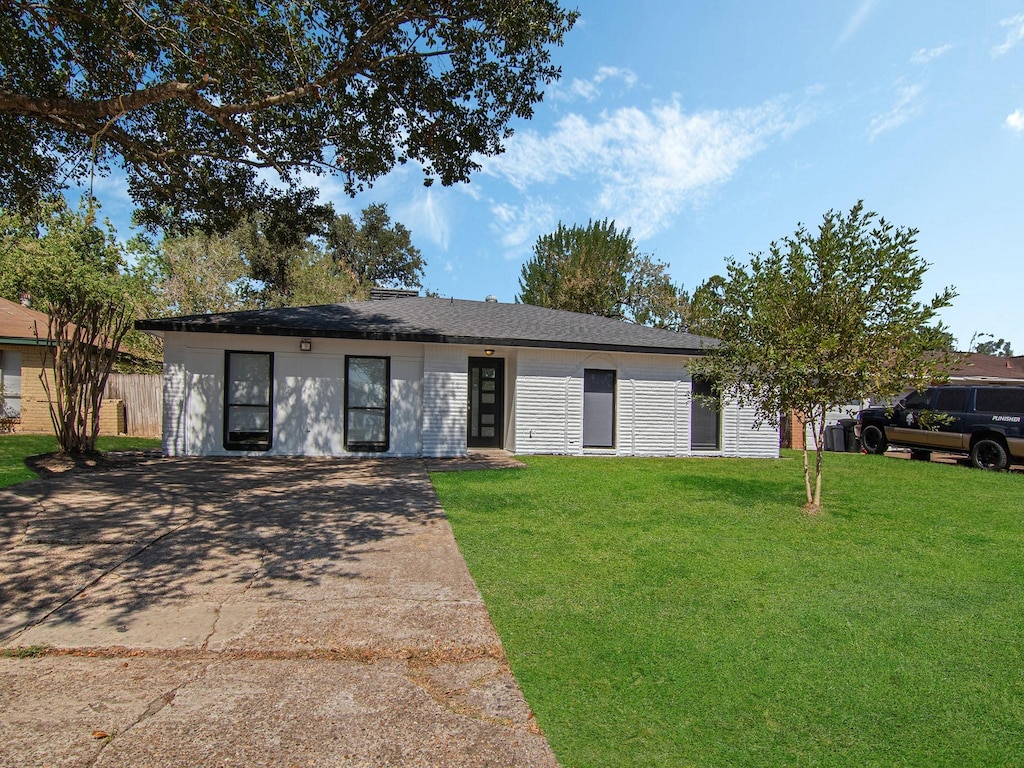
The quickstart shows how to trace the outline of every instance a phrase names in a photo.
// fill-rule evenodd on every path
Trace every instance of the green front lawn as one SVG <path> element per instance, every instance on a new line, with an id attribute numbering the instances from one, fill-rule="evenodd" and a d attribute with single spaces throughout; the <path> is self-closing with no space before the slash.
<path id="1" fill-rule="evenodd" d="M 1006 766 L 1024 764 L 1024 476 L 853 454 L 826 455 L 823 514 L 815 518 L 804 515 L 801 463 L 794 452 L 779 461 L 527 458 L 528 469 L 438 474 L 432 480 L 507 650 L 514 672 L 563 766 Z"/>
<path id="2" fill-rule="evenodd" d="M 57 451 L 57 442 L 54 436 L 20 434 L 10 435 L 0 435 L 0 487 L 4 487 L 31 479 L 37 476 L 25 464 L 25 459 L 30 456 Z M 159 448 L 161 444 L 159 439 L 125 437 L 100 437 L 97 442 L 97 448 L 102 451 L 109 451 Z"/>

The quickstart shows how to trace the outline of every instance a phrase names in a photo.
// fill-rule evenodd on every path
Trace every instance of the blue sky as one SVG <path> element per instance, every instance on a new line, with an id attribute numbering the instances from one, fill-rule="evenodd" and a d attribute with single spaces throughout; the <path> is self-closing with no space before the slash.
<path id="1" fill-rule="evenodd" d="M 1016 353 L 1024 353 L 1024 236 L 1024 0 L 965 2 L 867 0 L 758 3 L 750 1 L 583 0 L 580 21 L 554 56 L 564 73 L 528 122 L 519 123 L 504 155 L 486 160 L 469 185 L 424 188 L 416 168 L 399 169 L 355 199 L 346 198 L 331 179 L 319 179 L 322 198 L 355 215 L 370 202 L 386 202 L 393 218 L 408 225 L 427 262 L 425 287 L 457 298 L 515 300 L 520 270 L 538 236 L 558 227 L 606 217 L 631 230 L 641 250 L 668 264 L 672 279 L 690 289 L 723 269 L 726 257 L 744 258 L 794 231 L 799 223 L 816 226 L 827 209 L 848 210 L 859 198 L 894 224 L 920 229 L 918 251 L 932 265 L 926 277 L 927 295 L 954 284 L 960 295 L 942 317 L 964 347 L 978 330 L 1011 340 Z M 112 189 L 103 209 L 118 224 L 120 195 Z"/>

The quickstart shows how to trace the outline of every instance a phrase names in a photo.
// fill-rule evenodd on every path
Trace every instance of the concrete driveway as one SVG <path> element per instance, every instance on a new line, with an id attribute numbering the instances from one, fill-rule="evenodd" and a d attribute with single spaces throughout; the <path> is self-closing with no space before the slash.
<path id="1" fill-rule="evenodd" d="M 299 459 L 150 459 L 118 467 L 54 475 L 0 492 L 0 646 L 9 650 L 0 661 L 0 765 L 93 766 L 552 766 L 557 765 L 512 676 L 498 639 L 421 462 L 393 460 L 346 461 Z"/>

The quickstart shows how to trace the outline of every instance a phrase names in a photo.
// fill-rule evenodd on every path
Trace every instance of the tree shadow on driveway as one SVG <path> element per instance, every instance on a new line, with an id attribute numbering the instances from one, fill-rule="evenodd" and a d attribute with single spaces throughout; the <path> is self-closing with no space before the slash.
<path id="1" fill-rule="evenodd" d="M 9 645 L 44 620 L 73 626 L 100 603 L 107 623 L 117 625 L 153 606 L 182 605 L 193 599 L 219 604 L 247 589 L 282 599 L 311 598 L 327 583 L 344 592 L 344 582 L 375 582 L 374 588 L 387 589 L 391 552 L 401 561 L 402 539 L 444 520 L 422 463 L 412 460 L 162 458 L 127 466 L 54 475 L 0 491 L 0 645 Z M 369 559 L 376 549 L 388 554 Z"/>

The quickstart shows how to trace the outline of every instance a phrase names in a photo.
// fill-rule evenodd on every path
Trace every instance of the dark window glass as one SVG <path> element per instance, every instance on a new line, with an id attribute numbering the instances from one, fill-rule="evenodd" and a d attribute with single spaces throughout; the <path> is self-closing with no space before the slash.
<path id="1" fill-rule="evenodd" d="M 390 358 L 381 357 L 346 356 L 345 416 L 345 441 L 347 450 L 383 452 L 388 450 L 390 387 Z"/>
<path id="2" fill-rule="evenodd" d="M 976 410 L 980 412 L 1020 414 L 1024 412 L 1024 389 L 1015 387 L 987 387 L 976 389 Z"/>
<path id="3" fill-rule="evenodd" d="M 253 352 L 230 352 L 226 353 L 225 374 L 225 411 L 224 448 L 231 450 L 268 450 L 272 445 L 273 357 L 271 353 Z"/>
<path id="4" fill-rule="evenodd" d="M 720 450 L 720 408 L 718 403 L 709 403 L 699 396 L 710 397 L 713 393 L 713 388 L 711 382 L 699 377 L 694 377 L 692 385 L 693 398 L 691 402 L 691 450 Z"/>
<path id="5" fill-rule="evenodd" d="M 583 441 L 583 447 L 608 448 L 614 447 L 615 392 L 616 378 L 615 370 L 584 369 Z"/>
<path id="6" fill-rule="evenodd" d="M 931 398 L 931 390 L 913 391 L 903 399 L 903 404 L 905 408 L 912 410 L 924 409 L 929 407 Z"/>
<path id="7" fill-rule="evenodd" d="M 942 388 L 937 391 L 936 399 L 935 410 L 942 412 L 961 412 L 965 409 L 967 390 L 963 388 Z"/>

